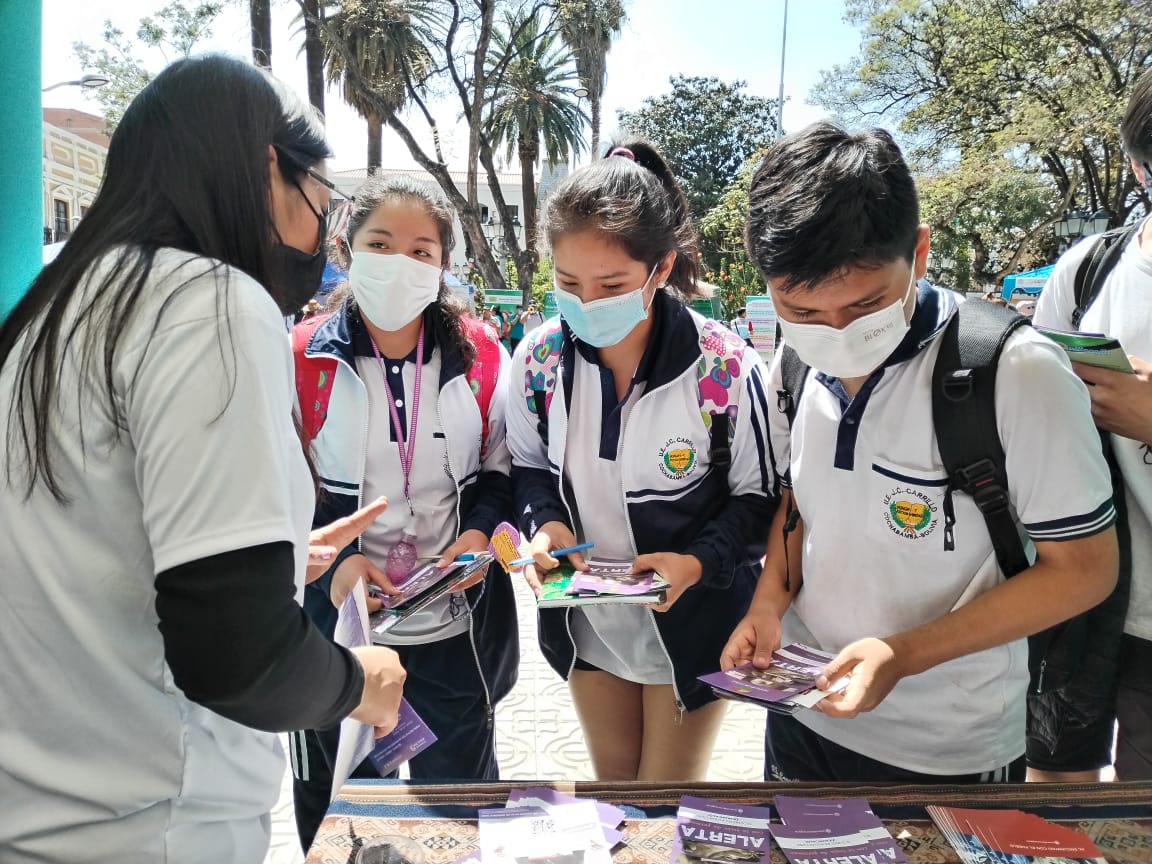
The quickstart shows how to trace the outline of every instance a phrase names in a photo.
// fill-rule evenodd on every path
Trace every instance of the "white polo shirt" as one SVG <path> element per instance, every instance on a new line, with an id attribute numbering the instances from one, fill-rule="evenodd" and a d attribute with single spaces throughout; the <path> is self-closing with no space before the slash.
<path id="1" fill-rule="evenodd" d="M 54 467 L 71 504 L 62 508 L 40 484 L 28 499 L 0 479 L 0 658 L 0 862 L 52 861 L 250 864 L 263 858 L 268 841 L 268 813 L 276 802 L 285 764 L 276 736 L 248 729 L 184 698 L 167 666 L 155 606 L 155 574 L 219 553 L 286 540 L 296 545 L 297 592 L 302 591 L 314 497 L 311 480 L 291 418 L 294 404 L 293 363 L 283 317 L 263 287 L 239 271 L 174 250 L 161 250 L 115 355 L 113 398 L 126 426 L 118 437 L 104 389 L 101 338 L 88 381 L 79 384 L 77 355 L 66 354 L 58 387 L 63 412 L 49 425 Z M 0 405 L 11 406 L 22 341 L 0 375 Z M 18 432 L 0 422 L 0 452 L 18 454 Z M 218 280 L 229 279 L 227 308 L 220 309 Z"/>
<path id="2" fill-rule="evenodd" d="M 1152 258 L 1140 249 L 1138 232 L 1127 245 L 1095 301 L 1085 313 L 1079 329 L 1084 332 L 1106 334 L 1118 339 L 1126 352 L 1152 362 Z M 1132 553 L 1132 580 L 1125 632 L 1143 639 L 1152 640 L 1152 442 L 1143 442 L 1112 435 L 1112 445 L 1124 479 Z M 1075 307 L 1074 281 L 1076 272 L 1092 245 L 1093 238 L 1086 238 L 1060 258 L 1041 295 L 1034 317 L 1036 326 L 1073 331 L 1072 316 Z"/>
<path id="3" fill-rule="evenodd" d="M 803 586 L 783 621 L 783 643 L 802 642 L 833 653 L 864 637 L 884 637 L 928 623 L 965 604 L 1003 581 L 983 518 L 968 495 L 955 494 L 955 551 L 944 551 L 943 500 L 947 481 L 932 422 L 931 387 L 941 331 L 956 309 L 953 292 L 927 287 L 921 289 L 911 334 L 895 357 L 908 357 L 876 373 L 849 403 L 837 381 L 810 371 L 790 437 L 786 415 L 770 413 L 772 438 L 781 476 L 788 477 L 804 521 Z M 1022 640 L 945 663 L 924 673 L 903 679 L 876 709 L 851 720 L 831 719 L 815 712 L 800 712 L 796 718 L 824 738 L 873 759 L 916 772 L 944 775 L 982 773 L 1004 766 L 1024 753 L 1028 645 Z M 1070 540 L 1100 532 L 1114 520 L 1108 473 L 1090 417 L 1088 395 L 1059 348 L 1029 328 L 1011 335 L 1001 357 L 996 378 L 996 419 L 1006 455 L 1011 505 L 1033 540 Z M 779 355 L 772 369 L 772 390 L 782 389 Z"/>

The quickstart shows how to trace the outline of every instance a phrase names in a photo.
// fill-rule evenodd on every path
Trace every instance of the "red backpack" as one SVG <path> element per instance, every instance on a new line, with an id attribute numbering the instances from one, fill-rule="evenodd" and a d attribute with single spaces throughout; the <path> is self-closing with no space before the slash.
<path id="1" fill-rule="evenodd" d="M 339 362 L 331 357 L 307 357 L 305 350 L 318 326 L 327 320 L 327 316 L 318 316 L 294 326 L 292 337 L 296 385 L 300 405 L 303 430 L 309 443 L 315 439 L 326 421 L 333 382 Z M 466 376 L 481 414 L 483 431 L 482 441 L 485 446 L 488 439 L 488 412 L 496 386 L 500 363 L 500 348 L 489 328 L 475 319 L 467 318 L 463 321 L 467 335 L 475 348 L 476 357 Z"/>

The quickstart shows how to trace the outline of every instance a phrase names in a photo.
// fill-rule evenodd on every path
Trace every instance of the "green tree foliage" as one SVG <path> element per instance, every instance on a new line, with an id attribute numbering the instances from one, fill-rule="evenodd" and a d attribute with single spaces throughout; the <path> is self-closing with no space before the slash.
<path id="1" fill-rule="evenodd" d="M 536 263 L 537 215 L 536 173 L 542 150 L 550 166 L 567 160 L 572 152 L 580 153 L 586 117 L 576 102 L 573 91 L 578 82 L 571 52 L 561 40 L 557 29 L 542 29 L 539 14 L 528 17 L 513 13 L 494 34 L 494 51 L 490 59 L 489 78 L 492 107 L 488 120 L 488 134 L 493 147 L 505 146 L 509 160 L 516 154 L 521 166 L 524 212 L 525 247 L 529 255 L 518 266 L 518 285 L 527 304 L 530 299 Z"/>
<path id="2" fill-rule="evenodd" d="M 983 196 L 1006 207 L 1005 213 L 989 214 L 983 225 L 973 225 L 989 253 L 980 267 L 981 246 L 973 239 L 973 262 L 981 278 L 1004 273 L 1007 266 L 1028 254 L 1027 248 L 995 253 L 992 235 L 1009 224 L 1019 241 L 1035 246 L 1034 224 L 1056 217 L 1073 200 L 1093 210 L 1108 208 L 1118 223 L 1148 198 L 1136 183 L 1119 143 L 1118 126 L 1135 79 L 1152 65 L 1152 4 L 1127 0 L 848 0 L 846 19 L 864 29 L 862 55 L 824 74 L 811 99 L 852 122 L 899 124 L 917 168 L 935 175 L 928 187 L 931 207 L 952 201 L 961 208 L 950 215 L 965 224 L 973 199 Z M 938 224 L 948 223 L 948 212 L 933 213 Z M 931 191 L 936 184 L 949 191 L 937 196 Z M 1034 206 L 1042 199 L 1046 207 L 1041 215 Z M 1012 218 L 1033 218 L 1010 225 Z M 1013 197 L 1024 193 L 1026 204 Z"/>
<path id="3" fill-rule="evenodd" d="M 193 6 L 174 0 L 154 15 L 141 19 L 137 27 L 135 42 L 110 20 L 105 20 L 101 36 L 103 45 L 95 47 L 83 42 L 73 43 L 73 50 L 82 68 L 108 78 L 109 83 L 91 93 L 101 106 L 109 134 L 114 130 L 128 105 L 153 77 L 147 62 L 137 55 L 138 47 L 154 49 L 163 57 L 164 63 L 191 55 L 197 43 L 210 35 L 212 25 L 223 6 L 217 2 L 202 2 Z"/>
<path id="4" fill-rule="evenodd" d="M 701 241 L 701 257 L 706 270 L 714 270 L 719 274 L 726 272 L 726 262 L 743 263 L 747 260 L 744 241 L 744 234 L 748 211 L 748 195 L 753 174 L 761 161 L 766 151 L 762 149 L 757 151 L 748 158 L 734 180 L 724 191 L 719 200 L 698 222 Z"/>
<path id="5" fill-rule="evenodd" d="M 954 262 L 948 267 L 936 267 L 932 275 L 937 281 L 962 291 L 985 290 L 1022 266 L 1029 267 L 1044 263 L 1053 251 L 1047 245 L 1054 213 L 1058 214 L 1062 208 L 1052 206 L 1055 192 L 1051 179 L 1041 174 L 1024 170 L 1010 160 L 982 160 L 974 161 L 965 160 L 950 170 L 920 174 L 917 183 L 921 206 L 921 217 L 932 229 L 933 260 Z"/>
<path id="6" fill-rule="evenodd" d="M 367 165 L 369 172 L 380 167 L 382 156 L 382 126 L 385 115 L 401 112 L 411 93 L 419 98 L 434 67 L 434 62 L 429 45 L 434 43 L 443 16 L 436 0 L 347 0 L 320 21 L 304 11 L 305 21 L 314 21 L 321 29 L 328 81 L 341 84 L 345 101 L 366 119 L 369 129 Z"/>
<path id="7" fill-rule="evenodd" d="M 694 218 L 700 219 L 717 204 L 751 154 L 766 146 L 777 137 L 775 119 L 776 101 L 746 93 L 744 81 L 727 83 L 713 77 L 688 77 L 680 75 L 670 78 L 672 92 L 646 99 L 638 110 L 618 114 L 621 126 L 629 132 L 646 138 L 658 147 L 667 159 L 685 191 Z"/>
<path id="8" fill-rule="evenodd" d="M 591 138 L 590 151 L 594 158 L 599 154 L 600 146 L 602 96 L 607 80 L 607 57 L 615 37 L 622 27 L 626 15 L 623 0 L 556 0 L 555 4 L 562 36 L 574 55 L 577 73 L 581 83 L 588 91 L 591 119 Z"/>

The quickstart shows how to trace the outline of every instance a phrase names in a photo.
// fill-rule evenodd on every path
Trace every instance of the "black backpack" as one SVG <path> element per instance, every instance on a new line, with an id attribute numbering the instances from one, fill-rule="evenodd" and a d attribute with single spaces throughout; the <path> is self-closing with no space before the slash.
<path id="1" fill-rule="evenodd" d="M 1000 355 L 1010 335 L 1031 322 L 1008 309 L 981 301 L 962 302 L 940 337 L 941 347 L 933 372 L 933 422 L 948 481 L 944 501 L 944 549 L 954 550 L 954 493 L 970 495 L 984 518 L 1000 568 L 1008 579 L 1031 566 L 1017 523 L 1011 516 L 1005 455 L 999 435 L 995 407 L 995 374 Z M 1029 732 L 1054 749 L 1062 729 L 1087 727 L 1110 708 L 1107 696 L 1099 697 L 1093 687 L 1114 687 L 1114 663 L 1108 659 L 1118 652 L 1120 628 L 1116 628 L 1115 653 L 1108 639 L 1097 640 L 1101 618 L 1114 615 L 1119 605 L 1121 622 L 1127 605 L 1127 588 L 1118 586 L 1112 597 L 1094 609 L 1029 638 Z M 784 345 L 781 358 L 782 388 L 778 393 L 778 406 L 792 428 L 809 369 L 793 350 Z M 1098 293 L 1104 277 L 1115 261 L 1093 255 L 1091 291 L 1076 293 L 1085 310 Z M 1123 491 L 1115 495 L 1121 544 L 1121 581 L 1129 552 L 1124 541 L 1127 524 L 1123 514 Z M 1123 489 L 1108 440 L 1103 440 L 1115 491 Z M 789 512 L 784 533 L 795 528 L 799 514 Z M 1085 703 L 1099 706 L 1098 710 L 1085 710 Z"/>
<path id="2" fill-rule="evenodd" d="M 1141 228 L 1139 223 L 1110 230 L 1097 236 L 1090 252 L 1083 260 L 1076 272 L 1074 284 L 1074 293 L 1076 304 L 1072 317 L 1073 329 L 1078 330 L 1084 314 L 1098 296 L 1109 274 L 1118 262 L 1129 240 Z"/>

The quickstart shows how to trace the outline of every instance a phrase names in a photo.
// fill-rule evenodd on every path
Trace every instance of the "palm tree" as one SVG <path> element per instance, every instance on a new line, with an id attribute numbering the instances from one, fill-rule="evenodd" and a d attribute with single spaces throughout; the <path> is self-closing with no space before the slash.
<path id="1" fill-rule="evenodd" d="M 382 129 L 385 115 L 400 111 L 412 90 L 420 90 L 433 65 L 433 58 L 427 46 L 435 37 L 433 26 L 442 17 L 437 0 L 345 0 L 337 11 L 319 22 L 328 81 L 342 83 L 344 100 L 367 120 L 369 135 L 367 166 L 370 174 L 379 168 L 382 160 Z"/>
<path id="2" fill-rule="evenodd" d="M 271 69 L 272 44 L 271 29 L 271 11 L 270 6 L 271 0 L 250 0 L 249 5 L 251 37 L 251 44 L 254 64 L 263 68 Z"/>
<path id="3" fill-rule="evenodd" d="M 614 38 L 619 33 L 625 17 L 623 0 L 562 0 L 558 5 L 559 20 L 562 36 L 573 53 L 580 82 L 588 92 L 591 109 L 591 154 L 594 159 L 599 154 L 601 123 L 601 103 L 607 75 L 606 59 Z"/>
<path id="4" fill-rule="evenodd" d="M 535 178 L 542 147 L 550 166 L 566 161 L 572 152 L 579 153 L 583 147 L 583 131 L 587 118 L 574 99 L 575 86 L 578 82 L 570 53 L 553 26 L 541 30 L 539 15 L 512 14 L 493 36 L 494 49 L 489 77 L 491 110 L 487 129 L 494 146 L 506 144 L 508 161 L 517 153 L 521 166 L 524 212 L 525 254 L 517 264 L 518 280 L 526 305 L 530 301 L 532 277 L 537 264 L 536 243 L 537 204 Z"/>
<path id="5" fill-rule="evenodd" d="M 325 102 L 324 49 L 320 34 L 320 24 L 324 12 L 325 0 L 301 0 L 301 16 L 303 20 L 304 41 L 303 45 L 307 74 L 307 83 L 310 102 L 323 117 L 325 111 Z"/>

